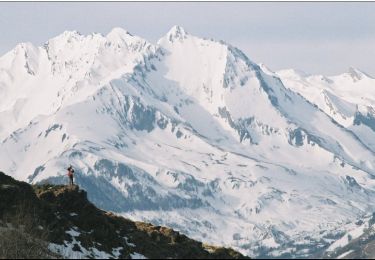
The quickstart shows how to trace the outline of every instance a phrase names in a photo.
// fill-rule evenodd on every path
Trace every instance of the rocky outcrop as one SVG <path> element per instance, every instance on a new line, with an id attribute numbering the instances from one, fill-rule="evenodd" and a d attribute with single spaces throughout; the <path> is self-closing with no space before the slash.
<path id="1" fill-rule="evenodd" d="M 97 208 L 87 199 L 87 194 L 77 186 L 36 185 L 32 186 L 26 183 L 16 181 L 10 177 L 0 172 L 0 224 L 5 228 L 15 230 L 24 235 L 22 239 L 33 241 L 43 250 L 44 254 L 38 257 L 56 257 L 73 258 L 77 257 L 100 258 L 137 258 L 141 257 L 154 258 L 187 258 L 212 259 L 245 258 L 241 254 L 231 249 L 210 246 L 191 239 L 169 228 L 139 222 L 135 222 Z M 16 256 L 8 253 L 0 256 L 0 258 Z M 5 238 L 0 235 L 0 240 Z"/>

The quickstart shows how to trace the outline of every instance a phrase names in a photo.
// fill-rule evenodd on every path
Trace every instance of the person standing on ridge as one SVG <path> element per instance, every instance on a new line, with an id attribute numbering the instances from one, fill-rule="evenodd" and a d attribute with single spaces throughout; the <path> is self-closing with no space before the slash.
<path id="1" fill-rule="evenodd" d="M 74 170 L 72 166 L 70 165 L 68 169 L 67 168 L 68 172 L 69 182 L 70 186 L 73 186 L 74 184 L 74 180 L 73 182 L 74 176 Z"/>

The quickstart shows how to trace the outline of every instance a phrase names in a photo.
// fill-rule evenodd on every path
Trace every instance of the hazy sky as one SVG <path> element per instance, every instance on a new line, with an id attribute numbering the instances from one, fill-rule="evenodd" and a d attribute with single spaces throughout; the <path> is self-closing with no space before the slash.
<path id="1" fill-rule="evenodd" d="M 167 2 L 124 2 L 120 3 L 90 2 L 51 2 L 47 3 L 39 2 L 20 3 L 0 2 L 0 56 L 11 49 L 18 43 L 28 41 L 40 46 L 50 38 L 56 36 L 66 30 L 76 30 L 84 34 L 95 32 L 106 34 L 114 27 L 121 27 L 154 43 L 174 25 L 181 25 L 188 32 L 194 35 L 227 41 L 244 51 L 254 62 L 264 63 L 273 70 L 288 68 L 296 68 L 308 72 L 330 75 L 344 72 L 351 66 L 361 69 L 371 75 L 375 76 L 375 3 L 335 2 L 295 3 L 291 2 L 273 3 L 246 2 L 187 3 Z"/>

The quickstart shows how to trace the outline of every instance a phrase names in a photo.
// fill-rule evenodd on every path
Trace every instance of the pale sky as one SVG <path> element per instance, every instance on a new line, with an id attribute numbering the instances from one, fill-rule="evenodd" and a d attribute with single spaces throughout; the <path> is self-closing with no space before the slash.
<path id="1" fill-rule="evenodd" d="M 174 2 L 78 2 L 0 2 L 0 56 L 13 48 L 19 42 L 31 42 L 36 45 L 41 45 L 49 39 L 58 35 L 66 30 L 76 30 L 84 34 L 95 32 L 106 34 L 114 27 L 121 27 L 154 43 L 160 38 L 174 25 L 181 25 L 188 33 L 201 37 L 223 40 L 241 49 L 254 62 L 265 64 L 273 70 L 292 68 L 299 69 L 309 73 L 331 75 L 343 73 L 351 66 L 358 68 L 375 77 L 375 2 L 311 2 L 307 3 L 281 2 L 186 2 L 182 3 Z"/>

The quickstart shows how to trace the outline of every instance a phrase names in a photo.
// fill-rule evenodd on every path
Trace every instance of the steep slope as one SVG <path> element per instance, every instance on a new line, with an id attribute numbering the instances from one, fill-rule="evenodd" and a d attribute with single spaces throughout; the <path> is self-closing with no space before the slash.
<path id="1" fill-rule="evenodd" d="M 371 150 L 375 151 L 374 141 L 375 123 L 374 117 L 375 95 L 375 79 L 355 68 L 349 68 L 347 72 L 341 75 L 328 77 L 320 75 L 309 75 L 305 73 L 301 73 L 291 70 L 280 71 L 276 73 L 287 87 L 303 95 L 306 99 L 315 104 L 338 123 L 352 132 Z"/>
<path id="2" fill-rule="evenodd" d="M 73 258 L 96 258 L 100 257 L 107 258 L 154 258 L 159 259 L 163 258 L 212 259 L 223 259 L 244 258 L 242 255 L 230 249 L 209 246 L 190 239 L 171 229 L 140 222 L 133 222 L 110 213 L 99 210 L 87 200 L 85 191 L 81 190 L 76 186 L 72 187 L 64 186 L 54 186 L 48 185 L 32 187 L 28 184 L 16 181 L 0 172 L 0 195 L 2 199 L 0 203 L 0 224 L 14 231 L 19 229 L 23 231 L 24 237 L 29 236 L 36 240 L 42 237 L 45 241 L 40 242 L 40 246 L 44 245 L 51 251 L 45 255 Z M 5 244 L 10 241 L 0 241 Z M 23 252 L 17 252 L 19 257 Z M 0 255 L 2 257 L 11 255 Z"/>
<path id="3" fill-rule="evenodd" d="M 78 184 L 88 191 L 88 196 L 97 206 L 156 224 L 172 227 L 194 238 L 234 247 L 244 253 L 254 256 L 281 256 L 305 257 L 321 251 L 347 228 L 342 225 L 374 210 L 374 150 L 354 131 L 338 121 L 316 101 L 290 87 L 283 78 L 248 59 L 240 50 L 224 42 L 198 38 L 187 33 L 183 28 L 175 26 L 154 45 L 119 28 L 115 29 L 106 36 L 96 35 L 83 36 L 75 32 L 66 32 L 48 42 L 44 47 L 36 48 L 41 54 L 17 56 L 12 51 L 0 59 L 1 77 L 1 89 L 9 101 L 0 109 L 0 166 L 16 178 L 33 183 L 65 183 L 65 165 L 72 164 L 76 170 Z M 337 98 L 337 106 L 345 108 L 343 113 L 350 113 L 352 106 Z M 25 67 L 29 60 L 41 65 L 30 74 Z M 25 76 L 18 81 L 12 80 L 17 74 Z"/>

